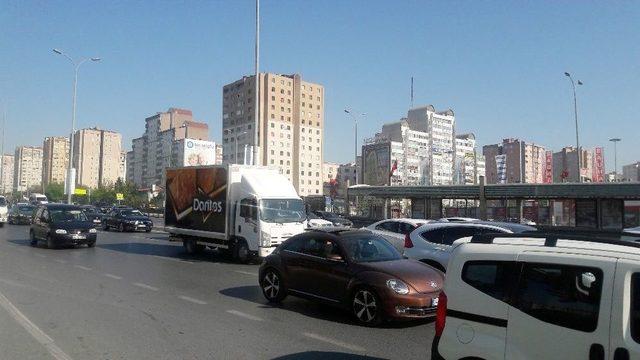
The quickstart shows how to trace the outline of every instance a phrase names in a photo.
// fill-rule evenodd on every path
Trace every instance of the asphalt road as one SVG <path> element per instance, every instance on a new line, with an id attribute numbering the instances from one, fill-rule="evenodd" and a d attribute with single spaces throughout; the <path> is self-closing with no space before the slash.
<path id="1" fill-rule="evenodd" d="M 357 325 L 341 310 L 290 297 L 277 307 L 267 305 L 257 285 L 258 265 L 241 265 L 229 263 L 212 251 L 192 258 L 183 253 L 181 245 L 168 242 L 165 233 L 99 233 L 96 248 L 87 248 L 51 250 L 41 247 L 33 248 L 28 245 L 28 226 L 6 226 L 0 229 L 0 358 L 5 359 L 326 359 L 355 359 L 374 358 L 397 359 L 429 359 L 429 349 L 434 330 L 431 322 L 389 324 L 379 328 L 368 328 Z"/>

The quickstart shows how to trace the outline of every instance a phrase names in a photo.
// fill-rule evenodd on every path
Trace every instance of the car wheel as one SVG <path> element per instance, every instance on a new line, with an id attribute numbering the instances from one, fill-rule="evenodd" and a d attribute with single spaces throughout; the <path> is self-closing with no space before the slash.
<path id="1" fill-rule="evenodd" d="M 94 241 L 90 242 L 88 242 L 87 245 L 89 248 L 93 248 L 94 247 L 96 242 Z"/>
<path id="2" fill-rule="evenodd" d="M 373 326 L 380 324 L 382 320 L 381 311 L 382 313 L 382 305 L 376 294 L 371 290 L 367 288 L 359 288 L 354 293 L 352 300 L 352 311 L 356 318 L 362 325 Z"/>
<path id="3" fill-rule="evenodd" d="M 109 231 L 109 227 L 108 224 L 104 223 L 103 226 L 103 230 L 105 231 Z"/>
<path id="4" fill-rule="evenodd" d="M 285 287 L 283 283 L 282 278 L 279 272 L 274 269 L 269 269 L 264 272 L 260 281 L 261 286 L 264 297 L 271 303 L 280 303 L 287 296 Z"/>
<path id="5" fill-rule="evenodd" d="M 30 231 L 30 246 L 35 247 L 36 247 L 38 242 L 33 231 Z"/>
<path id="6" fill-rule="evenodd" d="M 150 233 L 151 232 L 151 228 L 150 230 L 149 228 L 145 230 L 145 232 Z"/>
<path id="7" fill-rule="evenodd" d="M 236 262 L 244 264 L 248 263 L 250 260 L 250 256 L 249 249 L 247 243 L 244 239 L 238 239 L 235 243 L 233 249 L 233 258 Z"/>
<path id="8" fill-rule="evenodd" d="M 124 226 L 121 222 L 118 227 L 119 232 L 123 232 L 125 231 Z"/>
<path id="9" fill-rule="evenodd" d="M 49 234 L 47 237 L 47 247 L 50 249 L 55 249 L 56 247 L 55 243 L 53 239 Z"/>

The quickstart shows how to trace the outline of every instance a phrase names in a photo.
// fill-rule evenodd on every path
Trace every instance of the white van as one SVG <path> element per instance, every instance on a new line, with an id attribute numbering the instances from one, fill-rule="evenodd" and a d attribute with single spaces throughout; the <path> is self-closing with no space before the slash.
<path id="1" fill-rule="evenodd" d="M 619 360 L 640 358 L 640 249 L 639 236 L 631 234 L 567 235 L 537 233 L 533 234 L 497 234 L 476 236 L 469 242 L 457 246 L 449 264 L 444 289 L 440 296 L 435 325 L 436 335 L 432 344 L 432 359 L 459 359 L 463 358 L 484 359 L 610 359 Z"/>
<path id="2" fill-rule="evenodd" d="M 7 224 L 8 216 L 8 204 L 6 199 L 4 196 L 0 196 L 0 227 L 3 227 L 6 222 Z"/>
<path id="3" fill-rule="evenodd" d="M 49 202 L 48 201 L 47 197 L 43 194 L 36 193 L 32 193 L 29 197 L 29 202 L 33 205 L 39 205 L 46 204 Z"/>

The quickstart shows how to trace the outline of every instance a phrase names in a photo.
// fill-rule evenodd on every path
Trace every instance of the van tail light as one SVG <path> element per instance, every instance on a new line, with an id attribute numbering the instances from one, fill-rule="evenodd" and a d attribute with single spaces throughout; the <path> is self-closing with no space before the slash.
<path id="1" fill-rule="evenodd" d="M 405 235 L 404 244 L 404 248 L 412 248 L 414 246 L 412 242 L 410 237 L 410 233 L 408 233 Z"/>
<path id="2" fill-rule="evenodd" d="M 446 321 L 447 303 L 447 297 L 444 291 L 441 291 L 438 297 L 438 305 L 436 313 L 435 328 L 435 336 L 440 337 L 443 333 Z"/>

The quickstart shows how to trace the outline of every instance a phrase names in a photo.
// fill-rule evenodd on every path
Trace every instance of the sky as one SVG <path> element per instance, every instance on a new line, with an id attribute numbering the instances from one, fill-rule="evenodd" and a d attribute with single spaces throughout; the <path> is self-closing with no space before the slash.
<path id="1" fill-rule="evenodd" d="M 559 1 L 497 1 L 261 0 L 261 71 L 287 74 L 300 73 L 305 80 L 325 86 L 325 161 L 344 162 L 353 161 L 353 122 L 343 110 L 367 114 L 359 121 L 359 142 L 381 130 L 381 125 L 405 117 L 410 104 L 410 78 L 414 77 L 414 105 L 433 105 L 437 110 L 454 109 L 457 133 L 474 132 L 480 145 L 500 142 L 502 138 L 517 137 L 555 150 L 575 144 L 572 89 L 563 72 L 568 71 L 585 84 L 577 88 L 581 146 L 604 146 L 607 171 L 613 170 L 613 149 L 608 138 L 623 138 L 618 147 L 618 167 L 640 159 L 640 1 L 595 2 Z M 50 50 L 58 47 L 75 58 L 99 56 L 103 61 L 81 66 L 78 85 L 77 128 L 98 127 L 122 132 L 124 149 L 131 149 L 131 139 L 143 135 L 145 118 L 174 106 L 191 109 L 196 119 L 209 124 L 211 140 L 221 141 L 222 86 L 253 73 L 255 4 L 253 0 L 205 1 L 110 1 L 0 0 L 0 106 L 6 106 L 5 152 L 10 153 L 16 145 L 41 145 L 44 137 L 68 135 L 71 121 L 73 68 L 70 62 Z"/>

